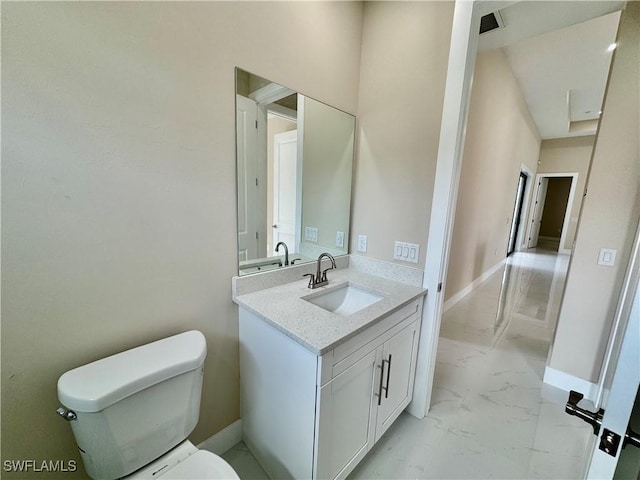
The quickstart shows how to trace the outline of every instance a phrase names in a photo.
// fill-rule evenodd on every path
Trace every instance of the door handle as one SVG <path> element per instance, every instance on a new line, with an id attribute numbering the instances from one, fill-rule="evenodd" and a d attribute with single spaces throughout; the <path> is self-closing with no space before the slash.
<path id="1" fill-rule="evenodd" d="M 610 430 L 605 428 L 600 439 L 599 449 L 612 456 L 616 455 L 619 445 L 622 439 L 622 448 L 631 445 L 640 448 L 640 434 L 636 432 L 628 426 L 623 439 L 622 436 Z M 584 397 L 581 393 L 574 391 L 570 391 L 570 395 L 565 407 L 565 412 L 578 417 L 593 426 L 594 434 L 598 436 L 605 410 L 601 408 L 596 412 L 589 411 L 582 408 L 577 405 Z"/>
<path id="2" fill-rule="evenodd" d="M 585 396 L 581 393 L 571 390 L 568 400 L 565 407 L 565 411 L 567 414 L 575 416 L 592 425 L 595 435 L 598 435 L 602 421 L 604 411 L 601 407 L 597 412 L 592 412 L 582 408 L 577 405 Z"/>

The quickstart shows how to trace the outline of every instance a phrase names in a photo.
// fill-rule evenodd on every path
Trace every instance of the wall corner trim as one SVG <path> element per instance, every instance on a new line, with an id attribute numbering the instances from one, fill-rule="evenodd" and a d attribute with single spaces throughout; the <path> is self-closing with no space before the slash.
<path id="1" fill-rule="evenodd" d="M 198 445 L 197 446 L 198 449 L 207 450 L 219 455 L 223 454 L 242 440 L 242 420 L 240 418 L 223 429 Z"/>
<path id="2" fill-rule="evenodd" d="M 595 404 L 596 397 L 598 392 L 598 384 L 593 383 L 583 379 L 561 371 L 546 366 L 543 381 L 544 383 L 568 392 L 572 390 L 582 393 L 585 399 L 590 401 Z"/>

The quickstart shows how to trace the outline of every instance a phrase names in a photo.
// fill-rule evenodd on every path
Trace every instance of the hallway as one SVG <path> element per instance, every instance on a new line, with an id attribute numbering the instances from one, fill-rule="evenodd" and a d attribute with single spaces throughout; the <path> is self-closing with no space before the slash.
<path id="1" fill-rule="evenodd" d="M 558 479 L 583 478 L 592 438 L 588 425 L 564 413 L 562 405 L 541 397 L 542 379 L 556 320 L 569 257 L 540 248 L 513 254 L 503 268 L 446 312 L 443 318 L 437 357 L 432 405 L 429 415 L 421 421 L 404 413 L 352 474 L 350 478 L 511 478 L 549 478 Z M 563 401 L 563 393 L 554 400 Z M 545 388 L 544 396 L 551 398 Z"/>
<path id="2" fill-rule="evenodd" d="M 419 420 L 404 412 L 348 478 L 355 479 L 446 479 L 528 478 L 571 479 L 583 478 L 593 436 L 587 424 L 563 412 L 564 392 L 550 392 L 543 388 L 542 379 L 556 320 L 569 257 L 541 247 L 511 255 L 504 267 L 446 312 L 443 318 L 438 349 L 431 411 L 426 418 Z M 223 456 L 243 478 L 267 478 L 242 441 Z"/>

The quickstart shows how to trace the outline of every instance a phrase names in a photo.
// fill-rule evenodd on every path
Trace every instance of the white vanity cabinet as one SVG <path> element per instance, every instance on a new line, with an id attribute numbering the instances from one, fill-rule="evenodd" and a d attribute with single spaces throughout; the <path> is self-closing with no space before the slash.
<path id="1" fill-rule="evenodd" d="M 422 295 L 393 312 L 373 321 L 370 326 L 326 352 L 315 353 L 245 308 L 240 307 L 240 336 L 241 398 L 243 439 L 271 478 L 330 479 L 346 477 L 410 402 L 412 397 L 422 303 Z"/>

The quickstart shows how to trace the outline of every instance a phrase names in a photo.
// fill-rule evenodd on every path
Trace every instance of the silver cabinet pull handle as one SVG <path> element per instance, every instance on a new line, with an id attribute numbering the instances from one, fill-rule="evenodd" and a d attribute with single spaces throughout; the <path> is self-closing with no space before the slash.
<path id="1" fill-rule="evenodd" d="M 387 374 L 386 384 L 384 388 L 385 392 L 385 398 L 388 398 L 389 388 L 390 377 L 391 367 L 392 356 L 393 355 L 389 354 L 389 358 L 384 360 L 383 361 L 382 365 L 384 366 L 384 362 L 388 363 Z"/>
<path id="2" fill-rule="evenodd" d="M 382 405 L 381 404 L 382 398 L 383 383 L 384 373 L 384 365 L 385 361 L 384 359 L 380 366 L 379 364 L 378 366 L 381 370 L 379 386 L 378 393 L 374 394 L 378 399 L 378 406 Z"/>

